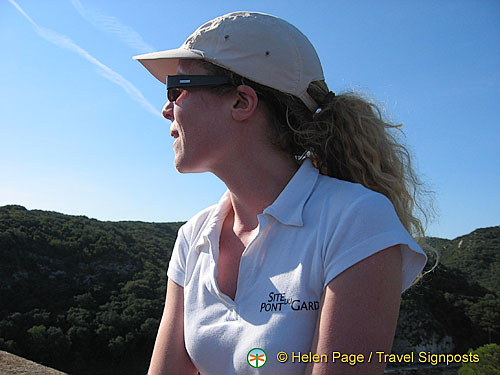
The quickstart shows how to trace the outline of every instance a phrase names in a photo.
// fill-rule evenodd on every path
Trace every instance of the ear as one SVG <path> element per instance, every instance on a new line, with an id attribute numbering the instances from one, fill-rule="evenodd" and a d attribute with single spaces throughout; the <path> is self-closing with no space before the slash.
<path id="1" fill-rule="evenodd" d="M 236 96 L 234 99 L 233 104 L 231 108 L 231 113 L 234 120 L 239 121 L 244 121 L 250 118 L 255 112 L 257 108 L 258 100 L 257 94 L 254 89 L 249 86 L 245 85 L 241 85 L 236 88 Z"/>

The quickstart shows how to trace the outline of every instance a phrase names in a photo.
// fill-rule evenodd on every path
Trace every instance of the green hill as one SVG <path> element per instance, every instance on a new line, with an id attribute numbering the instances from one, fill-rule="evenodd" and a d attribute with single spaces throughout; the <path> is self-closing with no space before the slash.
<path id="1" fill-rule="evenodd" d="M 500 248 L 499 244 L 500 234 L 500 226 L 479 229 L 467 235 L 451 240 L 436 238 L 428 238 L 427 242 L 438 251 L 440 256 L 439 263 L 435 270 L 426 274 L 420 282 L 403 295 L 394 351 L 403 352 L 415 347 L 435 353 L 455 352 L 464 353 L 471 348 L 476 348 L 486 343 L 500 341 L 500 301 L 499 290 Z M 431 267 L 435 260 L 431 259 L 427 267 Z"/>
<path id="2" fill-rule="evenodd" d="M 162 311 L 165 292 L 167 265 L 180 223 L 163 224 L 136 222 L 102 222 L 82 216 L 73 216 L 35 210 L 29 211 L 19 206 L 0 207 L 0 327 L 0 348 L 75 374 L 88 372 L 97 374 L 100 369 L 112 368 L 119 374 L 123 368 L 144 373 L 148 363 Z"/>
<path id="3" fill-rule="evenodd" d="M 440 246 L 441 254 L 441 262 L 447 266 L 461 271 L 471 279 L 476 281 L 483 287 L 497 292 L 500 291 L 500 226 L 485 228 L 478 229 L 467 235 L 448 241 Z"/>

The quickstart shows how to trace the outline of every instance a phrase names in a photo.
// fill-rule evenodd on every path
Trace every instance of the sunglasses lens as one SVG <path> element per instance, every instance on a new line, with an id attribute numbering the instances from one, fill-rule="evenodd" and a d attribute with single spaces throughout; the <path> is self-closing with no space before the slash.
<path id="1" fill-rule="evenodd" d="M 181 89 L 179 88 L 171 88 L 167 90 L 167 97 L 170 102 L 175 102 L 180 95 L 181 93 Z"/>

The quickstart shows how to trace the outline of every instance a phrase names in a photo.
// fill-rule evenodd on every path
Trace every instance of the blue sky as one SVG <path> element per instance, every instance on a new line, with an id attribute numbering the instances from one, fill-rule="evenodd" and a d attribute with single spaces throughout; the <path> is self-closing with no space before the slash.
<path id="1" fill-rule="evenodd" d="M 333 91 L 358 90 L 370 96 L 385 108 L 387 116 L 395 122 L 404 124 L 406 143 L 415 156 L 415 166 L 422 178 L 435 193 L 435 205 L 439 215 L 427 230 L 429 235 L 452 239 L 478 228 L 500 224 L 500 137 L 498 113 L 500 90 L 500 2 L 493 0 L 463 1 L 459 0 L 437 1 L 317 1 L 307 7 L 305 1 L 138 1 L 54 0 L 47 2 L 20 0 L 0 0 L 0 205 L 19 204 L 31 209 L 42 209 L 106 220 L 184 221 L 200 210 L 218 201 L 226 186 L 209 173 L 181 175 L 173 167 L 173 154 L 168 122 L 159 115 L 165 99 L 165 89 L 132 56 L 137 54 L 178 47 L 199 25 L 212 18 L 236 10 L 255 10 L 280 16 L 300 28 L 314 44 L 322 61 L 327 82 Z"/>

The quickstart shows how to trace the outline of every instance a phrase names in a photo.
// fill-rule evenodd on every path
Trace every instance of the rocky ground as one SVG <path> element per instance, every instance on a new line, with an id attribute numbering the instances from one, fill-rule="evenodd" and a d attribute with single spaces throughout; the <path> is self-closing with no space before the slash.
<path id="1" fill-rule="evenodd" d="M 46 375 L 64 375 L 65 373 L 36 363 L 17 356 L 4 351 L 0 351 L 0 375 L 23 375 L 27 374 Z"/>

